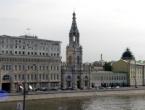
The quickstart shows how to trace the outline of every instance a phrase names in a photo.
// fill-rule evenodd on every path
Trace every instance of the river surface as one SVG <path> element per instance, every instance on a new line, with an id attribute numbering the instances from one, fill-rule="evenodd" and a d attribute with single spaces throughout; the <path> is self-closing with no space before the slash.
<path id="1" fill-rule="evenodd" d="M 99 97 L 83 98 L 65 98 L 57 99 L 39 100 L 27 101 L 26 104 L 26 110 L 145 110 L 145 96 L 112 96 L 102 97 L 103 96 Z M 9 102 L 5 103 L 0 103 L 0 110 L 16 110 L 16 103 L 18 102 Z"/>

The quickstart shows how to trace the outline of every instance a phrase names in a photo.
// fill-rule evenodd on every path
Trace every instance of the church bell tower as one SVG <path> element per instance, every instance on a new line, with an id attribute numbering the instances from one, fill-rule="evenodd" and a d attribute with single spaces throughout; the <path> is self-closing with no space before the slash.
<path id="1" fill-rule="evenodd" d="M 77 27 L 76 19 L 76 15 L 74 11 L 73 15 L 71 28 L 69 34 L 69 44 L 66 48 L 66 59 L 67 65 L 76 69 L 76 70 L 80 70 L 82 63 L 82 48 L 79 41 L 80 41 L 80 36 L 79 31 Z"/>

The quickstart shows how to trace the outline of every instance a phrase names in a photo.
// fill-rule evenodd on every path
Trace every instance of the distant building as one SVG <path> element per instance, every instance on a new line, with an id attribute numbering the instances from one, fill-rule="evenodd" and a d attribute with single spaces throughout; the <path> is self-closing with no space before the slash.
<path id="1" fill-rule="evenodd" d="M 28 36 L 26 35 L 17 37 L 13 36 L 2 35 L 1 37 L 0 35 L 0 89 L 2 89 L 8 91 L 17 91 L 19 90 L 19 86 L 25 81 L 27 85 L 31 85 L 34 88 L 40 88 L 45 87 L 49 89 L 58 88 L 60 88 L 61 78 L 61 60 L 60 53 L 61 49 L 59 41 L 54 41 L 42 39 L 39 39 L 35 36 Z"/>
<path id="2" fill-rule="evenodd" d="M 92 88 L 97 87 L 110 87 L 123 86 L 127 86 L 127 74 L 125 73 L 115 73 L 111 71 L 98 71 L 92 70 L 91 73 L 91 84 Z"/>
<path id="3" fill-rule="evenodd" d="M 103 67 L 105 63 L 103 61 L 103 63 L 99 61 L 95 61 L 94 63 L 93 61 L 91 68 L 92 68 L 97 71 L 103 71 L 105 69 Z"/>
<path id="4" fill-rule="evenodd" d="M 113 72 L 120 72 L 127 73 L 128 79 L 127 77 L 128 81 L 128 86 L 140 86 L 145 85 L 145 64 L 137 62 L 136 62 L 135 58 L 132 54 L 129 49 L 126 49 L 126 50 L 122 55 L 121 59 L 118 61 L 114 63 L 113 64 L 112 66 Z"/>
<path id="5" fill-rule="evenodd" d="M 66 63 L 63 63 L 62 66 L 62 88 L 65 89 L 85 89 L 90 87 L 90 80 L 89 65 L 85 64 L 82 63 L 82 54 L 83 56 L 82 46 L 80 44 L 80 36 L 79 31 L 77 27 L 76 18 L 75 13 L 73 13 L 73 18 L 71 28 L 69 34 L 69 44 L 66 48 Z"/>

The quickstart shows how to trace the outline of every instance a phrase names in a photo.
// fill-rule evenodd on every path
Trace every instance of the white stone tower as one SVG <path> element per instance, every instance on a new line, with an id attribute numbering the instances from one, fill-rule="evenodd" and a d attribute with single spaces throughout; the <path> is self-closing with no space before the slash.
<path id="1" fill-rule="evenodd" d="M 77 27 L 75 13 L 73 13 L 73 19 L 71 28 L 69 34 L 69 44 L 66 49 L 66 59 L 68 66 L 78 67 L 79 66 L 82 64 L 82 48 L 80 44 L 79 43 L 79 39 L 80 35 L 79 37 L 79 32 Z"/>
<path id="2" fill-rule="evenodd" d="M 77 27 L 76 19 L 75 15 L 76 15 L 74 11 L 73 16 L 73 18 L 71 28 L 69 34 L 69 44 L 66 48 L 66 62 L 68 67 L 71 72 L 72 70 L 72 79 L 73 77 L 72 82 L 73 82 L 72 84 L 73 88 L 81 88 L 81 77 L 82 69 L 81 71 L 82 63 L 82 48 L 79 42 L 80 40 L 79 41 L 80 36 L 79 35 L 79 31 Z"/>

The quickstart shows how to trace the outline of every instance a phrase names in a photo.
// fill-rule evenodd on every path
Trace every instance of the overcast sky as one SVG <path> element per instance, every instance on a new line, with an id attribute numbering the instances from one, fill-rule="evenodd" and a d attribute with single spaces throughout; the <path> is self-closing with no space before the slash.
<path id="1" fill-rule="evenodd" d="M 62 41 L 62 50 L 61 55 L 62 53 L 63 60 L 65 60 L 65 50 L 68 43 L 68 34 L 71 26 L 72 18 L 72 14 L 74 10 L 76 12 L 77 22 L 80 34 L 80 42 L 83 47 L 83 56 L 84 62 L 91 62 L 96 60 L 100 60 L 100 55 L 102 52 L 104 60 L 119 60 L 122 54 L 128 46 L 132 52 L 137 60 L 145 60 L 145 1 L 143 0 L 0 0 L 0 35 L 6 34 L 7 35 L 15 35 L 17 36 L 28 33 L 32 35 L 36 35 L 40 38 L 44 38 L 45 39 Z M 32 29 L 27 33 L 26 28 Z"/>

